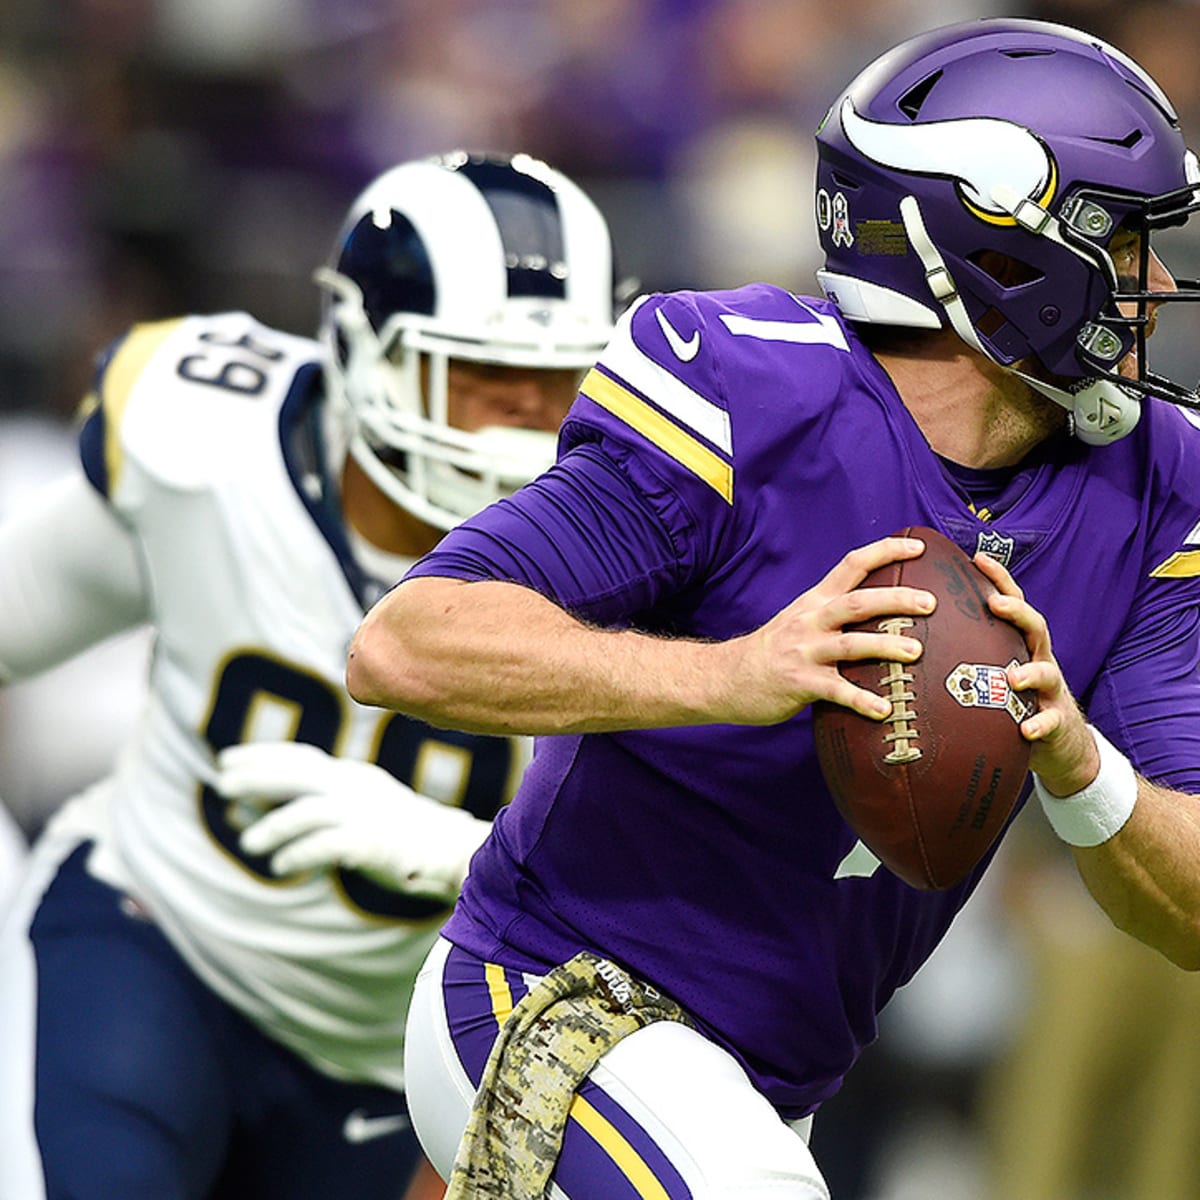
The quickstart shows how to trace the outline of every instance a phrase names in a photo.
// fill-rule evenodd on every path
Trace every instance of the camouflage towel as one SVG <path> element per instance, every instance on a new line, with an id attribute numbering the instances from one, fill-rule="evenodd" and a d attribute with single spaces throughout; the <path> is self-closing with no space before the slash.
<path id="1" fill-rule="evenodd" d="M 691 1023 L 680 1006 L 613 963 L 583 951 L 568 962 L 554 969 L 516 1005 L 493 1045 L 454 1164 L 445 1200 L 542 1200 L 559 1153 L 566 1123 L 578 1086 L 600 1057 L 626 1035 L 659 1019 Z"/>

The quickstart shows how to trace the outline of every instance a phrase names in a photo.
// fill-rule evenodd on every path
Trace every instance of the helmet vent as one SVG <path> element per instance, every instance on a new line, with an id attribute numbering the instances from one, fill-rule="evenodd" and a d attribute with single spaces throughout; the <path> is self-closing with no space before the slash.
<path id="1" fill-rule="evenodd" d="M 1030 48 L 1019 50 L 1008 50 L 1000 52 L 1006 57 L 1017 59 L 1035 57 L 1047 57 L 1053 55 L 1056 51 L 1049 49 L 1040 49 Z"/>
<path id="2" fill-rule="evenodd" d="M 981 318 L 976 323 L 977 330 L 985 337 L 992 338 L 1008 323 L 1004 315 L 992 306 L 985 311 Z"/>
<path id="3" fill-rule="evenodd" d="M 983 273 L 1006 289 L 1021 287 L 1044 278 L 1043 272 L 1009 254 L 1002 254 L 988 250 L 981 250 L 968 255 L 968 260 Z"/>
<path id="4" fill-rule="evenodd" d="M 1114 138 L 1094 137 L 1089 140 L 1104 144 L 1119 146 L 1127 149 L 1131 148 L 1141 141 L 1143 137 L 1143 132 L 1136 128 L 1122 138 Z"/>
<path id="5" fill-rule="evenodd" d="M 938 70 L 917 84 L 902 96 L 898 102 L 898 107 L 910 120 L 915 121 L 930 93 L 942 77 L 943 72 Z"/>

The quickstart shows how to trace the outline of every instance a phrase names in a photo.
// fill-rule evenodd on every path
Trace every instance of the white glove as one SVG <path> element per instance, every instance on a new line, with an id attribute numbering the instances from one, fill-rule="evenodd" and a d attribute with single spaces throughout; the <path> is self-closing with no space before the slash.
<path id="1" fill-rule="evenodd" d="M 217 755 L 218 774 L 213 787 L 224 797 L 265 813 L 252 819 L 239 836 L 240 848 L 252 855 L 270 854 L 271 869 L 278 875 L 341 866 L 362 872 L 383 886 L 409 894 L 452 897 L 460 891 L 470 859 L 490 831 L 490 823 L 417 793 L 376 764 L 334 757 L 311 745 L 292 742 L 238 744 Z"/>

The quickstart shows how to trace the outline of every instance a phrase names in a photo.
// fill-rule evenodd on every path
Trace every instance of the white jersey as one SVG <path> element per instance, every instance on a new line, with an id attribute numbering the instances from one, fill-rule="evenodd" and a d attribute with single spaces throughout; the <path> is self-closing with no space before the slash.
<path id="1" fill-rule="evenodd" d="M 334 487 L 323 468 L 320 346 L 265 328 L 243 313 L 138 326 L 116 347 L 98 376 L 95 407 L 80 436 L 86 475 L 137 537 L 150 583 L 155 642 L 148 713 L 110 780 L 67 819 L 106 839 L 94 867 L 142 903 L 201 979 L 264 1030 L 330 1075 L 402 1087 L 402 1035 L 413 979 L 449 910 L 439 902 L 387 892 L 349 870 L 310 872 L 282 879 L 238 849 L 237 835 L 252 814 L 237 811 L 211 789 L 216 751 L 243 741 L 295 739 L 343 756 L 378 762 L 422 793 L 489 818 L 513 792 L 523 749 L 509 740 L 439 731 L 403 716 L 357 705 L 343 688 L 347 648 L 368 604 L 393 580 L 370 580 L 352 558 Z"/>

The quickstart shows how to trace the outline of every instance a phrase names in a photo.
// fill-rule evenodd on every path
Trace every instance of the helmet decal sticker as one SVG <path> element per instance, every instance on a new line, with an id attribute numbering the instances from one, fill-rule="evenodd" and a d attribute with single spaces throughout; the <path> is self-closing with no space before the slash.
<path id="1" fill-rule="evenodd" d="M 469 158 L 457 169 L 475 184 L 491 210 L 501 238 L 507 271 L 509 296 L 538 295 L 565 298 L 567 268 L 561 216 L 554 188 L 527 167 L 527 156 L 517 156 L 509 162 L 483 158 Z"/>
<path id="2" fill-rule="evenodd" d="M 955 180 L 968 207 L 984 218 L 1011 224 L 1014 219 L 993 196 L 994 187 L 1009 187 L 1019 195 L 1043 206 L 1053 194 L 1056 177 L 1053 159 L 1044 143 L 1025 127 L 1003 119 L 973 117 L 924 123 L 900 124 L 871 121 L 857 114 L 849 96 L 843 102 L 840 113 L 843 131 L 853 147 L 866 157 L 888 168 L 928 175 L 941 175 Z"/>
<path id="3" fill-rule="evenodd" d="M 828 231 L 832 223 L 832 203 L 828 191 L 822 187 L 816 191 L 816 218 L 819 229 L 823 231 Z"/>
<path id="4" fill-rule="evenodd" d="M 850 226 L 848 203 L 844 194 L 839 191 L 833 196 L 833 215 L 832 220 L 833 230 L 832 237 L 835 245 L 841 244 L 848 247 L 853 244 L 854 238 Z"/>

